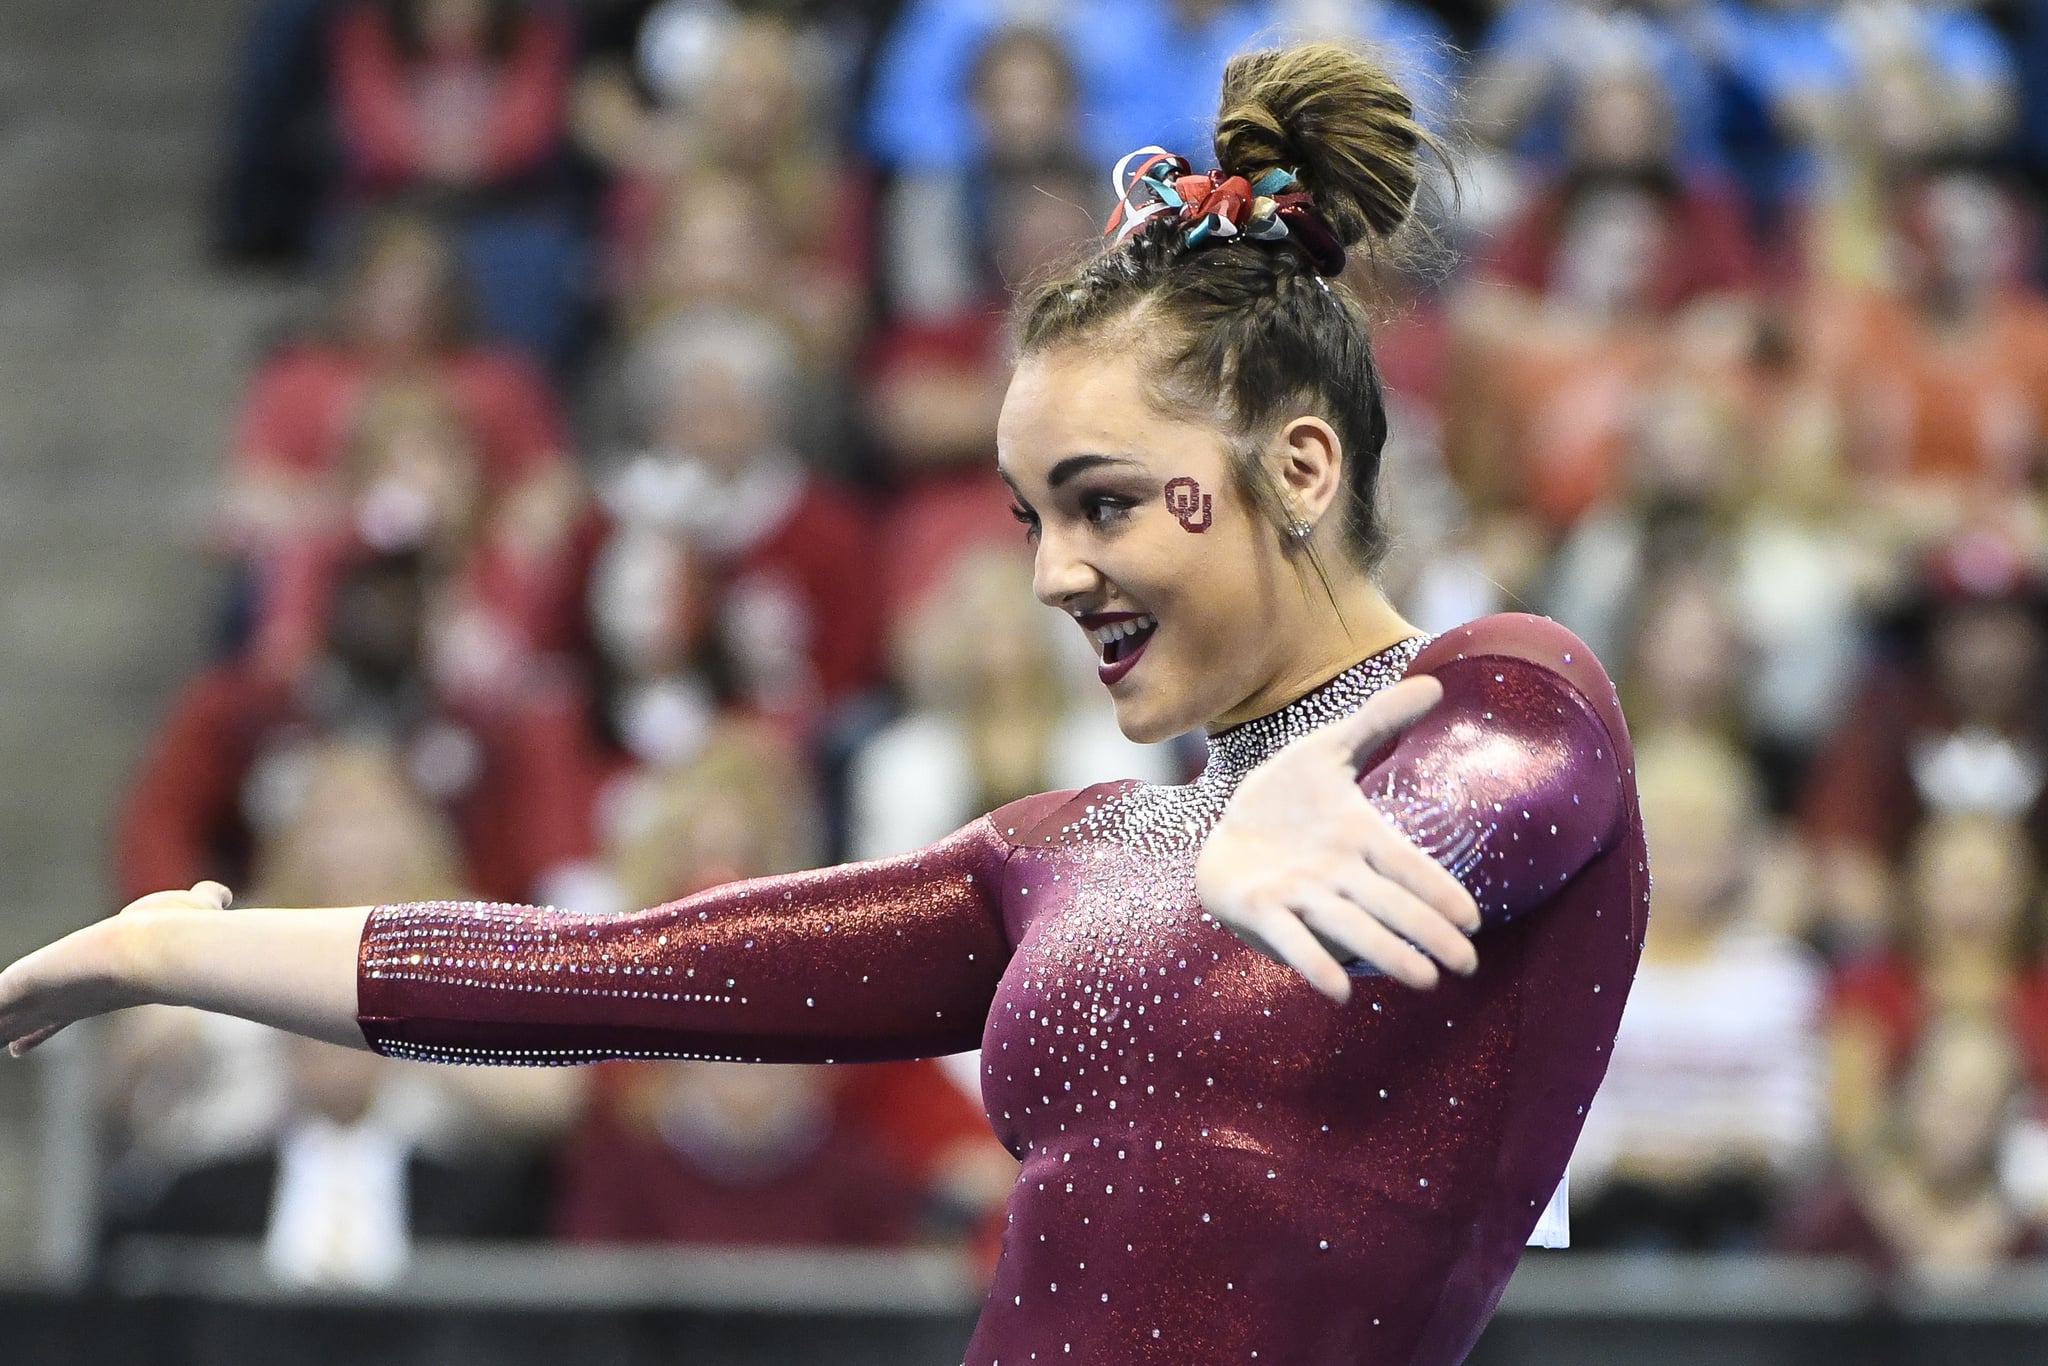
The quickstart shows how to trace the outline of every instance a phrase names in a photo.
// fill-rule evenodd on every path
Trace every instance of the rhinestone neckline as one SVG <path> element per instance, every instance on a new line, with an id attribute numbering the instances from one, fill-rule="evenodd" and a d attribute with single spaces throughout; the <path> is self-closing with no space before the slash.
<path id="1" fill-rule="evenodd" d="M 1239 783 L 1261 762 L 1298 737 L 1357 710 L 1371 695 L 1399 680 L 1432 637 L 1420 634 L 1403 640 L 1352 665 L 1324 683 L 1269 714 L 1239 724 L 1209 737 L 1209 757 L 1200 775 L 1191 783 L 1180 785 L 1136 784 L 1092 804 L 1073 831 L 1108 838 L 1148 853 L 1171 853 L 1199 847 Z"/>

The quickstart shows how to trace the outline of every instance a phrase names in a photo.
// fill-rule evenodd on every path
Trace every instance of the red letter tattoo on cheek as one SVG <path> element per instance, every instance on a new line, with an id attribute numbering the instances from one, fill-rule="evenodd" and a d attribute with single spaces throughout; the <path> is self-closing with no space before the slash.
<path id="1" fill-rule="evenodd" d="M 1168 480 L 1163 489 L 1168 510 L 1189 533 L 1202 533 L 1212 525 L 1212 497 L 1201 491 L 1198 483 L 1194 478 L 1182 476 Z"/>

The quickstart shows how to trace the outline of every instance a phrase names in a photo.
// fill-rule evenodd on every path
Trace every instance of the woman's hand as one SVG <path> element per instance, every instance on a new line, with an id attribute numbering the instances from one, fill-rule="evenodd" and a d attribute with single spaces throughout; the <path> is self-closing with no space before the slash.
<path id="1" fill-rule="evenodd" d="M 1257 767 L 1237 788 L 1198 857 L 1196 888 L 1204 909 L 1254 948 L 1301 973 L 1316 989 L 1342 1003 L 1352 989 L 1343 961 L 1356 959 L 1417 989 L 1436 986 L 1439 964 L 1465 975 L 1476 969 L 1478 956 L 1468 938 L 1482 923 L 1475 900 L 1452 875 L 1389 823 L 1368 800 L 1357 781 L 1364 758 L 1427 712 L 1443 696 L 1440 682 L 1420 675 L 1383 690 L 1352 715 L 1297 739 Z"/>
<path id="2" fill-rule="evenodd" d="M 93 923 L 17 961 L 0 972 L 0 1039 L 7 1039 L 9 1055 L 20 1057 L 65 1027 L 82 1019 L 155 1000 L 147 931 L 163 918 L 193 911 L 219 911 L 228 905 L 231 894 L 220 882 L 202 881 L 190 890 L 153 893 L 129 904 L 119 915 Z"/>

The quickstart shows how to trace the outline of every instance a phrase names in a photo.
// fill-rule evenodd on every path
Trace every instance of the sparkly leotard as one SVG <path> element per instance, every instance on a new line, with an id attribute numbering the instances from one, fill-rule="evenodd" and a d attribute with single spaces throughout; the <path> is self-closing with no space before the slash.
<path id="1" fill-rule="evenodd" d="M 1120 783 L 1022 800 L 910 856 L 732 885 L 630 916 L 600 919 L 514 906 L 427 902 L 378 908 L 361 941 L 359 1010 L 365 1037 L 382 1053 L 446 1061 L 551 1063 L 652 1055 L 788 1061 L 878 1059 L 982 1048 L 984 1102 L 998 1136 L 1023 1161 L 993 1287 L 966 1356 L 972 1366 L 1068 1361 L 1110 1366 L 1262 1361 L 1290 1366 L 1435 1366 L 1461 1361 L 1486 1323 L 1563 1168 L 1605 1067 L 1645 929 L 1647 874 L 1626 735 L 1612 685 L 1574 636 L 1544 619 L 1504 614 L 1376 654 L 1274 714 L 1213 736 L 1207 769 L 1183 788 Z M 1478 973 L 1423 993 L 1368 975 L 1340 1007 L 1203 914 L 1193 895 L 1193 856 L 1238 781 L 1273 750 L 1410 671 L 1439 677 L 1446 698 L 1371 765 L 1361 780 L 1377 808 L 1460 877 L 1482 906 Z"/>

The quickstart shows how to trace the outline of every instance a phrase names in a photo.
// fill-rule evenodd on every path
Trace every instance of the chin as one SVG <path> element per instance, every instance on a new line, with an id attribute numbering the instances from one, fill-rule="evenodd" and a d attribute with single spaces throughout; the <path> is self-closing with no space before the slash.
<path id="1" fill-rule="evenodd" d="M 1116 713 L 1118 728 L 1127 739 L 1140 744 L 1151 744 L 1164 742 L 1188 728 L 1162 723 L 1151 717 L 1130 715 L 1124 707 L 1118 707 Z"/>
<path id="2" fill-rule="evenodd" d="M 1197 727 L 1202 718 L 1191 718 L 1183 714 L 1185 708 L 1170 706 L 1170 700 L 1141 694 L 1125 698 L 1112 698 L 1118 728 L 1126 738 L 1136 743 L 1151 744 L 1163 742 Z"/>

